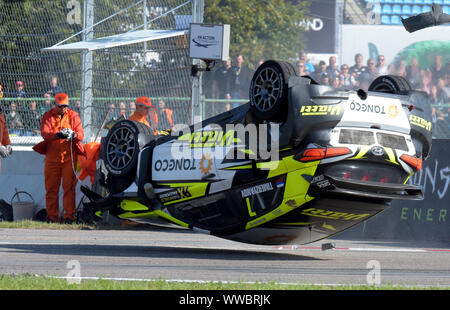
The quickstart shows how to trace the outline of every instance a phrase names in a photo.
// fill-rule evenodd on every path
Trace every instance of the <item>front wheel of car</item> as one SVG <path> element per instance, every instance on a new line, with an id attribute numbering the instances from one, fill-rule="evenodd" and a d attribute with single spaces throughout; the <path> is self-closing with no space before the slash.
<path id="1" fill-rule="evenodd" d="M 295 69 L 290 63 L 272 60 L 268 60 L 258 67 L 251 81 L 249 94 L 251 111 L 256 118 L 261 121 L 284 121 L 287 115 L 288 99 L 288 83 L 290 77 L 296 75 Z"/>

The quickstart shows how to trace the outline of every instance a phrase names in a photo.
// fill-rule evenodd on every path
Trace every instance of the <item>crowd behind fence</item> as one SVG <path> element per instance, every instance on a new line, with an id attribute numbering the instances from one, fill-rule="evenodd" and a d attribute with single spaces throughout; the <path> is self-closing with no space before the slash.
<path id="1" fill-rule="evenodd" d="M 420 68 L 415 58 L 411 58 L 409 62 L 401 61 L 396 64 L 384 65 L 384 55 L 379 55 L 377 60 L 368 59 L 365 67 L 361 54 L 355 54 L 355 64 L 350 65 L 346 64 L 336 65 L 336 57 L 330 56 L 328 64 L 323 60 L 316 64 L 310 64 L 305 53 L 300 53 L 300 59 L 293 64 L 299 75 L 310 75 L 322 85 L 329 85 L 336 88 L 355 89 L 361 88 L 367 90 L 371 82 L 378 76 L 388 74 L 402 76 L 406 78 L 414 89 L 426 92 L 429 96 L 429 103 L 432 107 L 433 125 L 433 137 L 438 138 L 450 138 L 450 63 L 444 63 L 442 55 L 435 55 L 433 66 L 426 68 Z M 10 135 L 14 137 L 40 137 L 40 122 L 43 114 L 53 108 L 53 95 L 64 90 L 59 84 L 57 76 L 50 76 L 49 86 L 42 97 L 28 97 L 25 89 L 26 81 L 18 80 L 13 91 L 0 91 L 0 104 L 4 113 Z M 231 59 L 205 76 L 205 96 L 201 97 L 204 118 L 210 117 L 231 109 L 247 101 L 250 81 L 254 71 L 250 69 L 244 61 L 242 55 L 238 55 L 234 63 Z M 135 103 L 136 97 L 94 97 L 91 116 L 92 124 L 83 124 L 91 127 L 95 133 L 104 121 L 108 122 L 121 117 L 128 118 L 136 109 Z M 161 101 L 164 109 L 172 110 L 174 124 L 191 124 L 190 113 L 191 97 L 151 97 L 154 113 L 159 113 Z M 84 113 L 80 98 L 76 97 L 70 97 L 70 108 L 78 112 L 83 119 Z M 157 124 L 152 124 L 156 129 L 161 130 L 167 129 L 170 125 L 162 121 Z M 149 118 L 150 124 L 153 119 Z"/>

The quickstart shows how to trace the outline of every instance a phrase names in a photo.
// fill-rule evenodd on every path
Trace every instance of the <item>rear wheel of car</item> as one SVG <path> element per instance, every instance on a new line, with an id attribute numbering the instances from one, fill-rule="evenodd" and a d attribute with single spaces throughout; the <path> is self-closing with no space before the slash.
<path id="1" fill-rule="evenodd" d="M 104 141 L 106 143 L 102 148 L 102 158 L 109 174 L 116 176 L 126 176 L 133 172 L 136 167 L 140 148 L 149 142 L 154 139 L 154 137 L 150 128 L 144 124 L 135 121 L 125 120 L 114 125 L 110 130 Z"/>
<path id="2" fill-rule="evenodd" d="M 408 91 L 412 90 L 411 84 L 404 78 L 400 76 L 388 75 L 384 75 L 386 76 L 381 76 L 375 79 L 369 86 L 368 91 L 373 91 L 389 93 L 395 94 L 399 93 L 403 91 Z"/>
<path id="3" fill-rule="evenodd" d="M 288 86 L 289 78 L 296 75 L 295 69 L 290 63 L 272 60 L 268 60 L 259 67 L 258 68 L 253 76 L 250 86 L 250 91 L 249 95 L 250 101 L 250 108 L 253 114 L 258 120 L 277 121 L 281 121 L 285 120 L 287 114 L 288 100 Z"/>

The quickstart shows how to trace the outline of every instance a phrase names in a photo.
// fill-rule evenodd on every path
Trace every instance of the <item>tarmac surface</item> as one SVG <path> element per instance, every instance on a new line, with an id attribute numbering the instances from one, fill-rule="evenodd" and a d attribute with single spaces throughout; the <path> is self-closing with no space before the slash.
<path id="1" fill-rule="evenodd" d="M 149 226 L 149 230 L 55 230 L 21 229 L 0 229 L 0 274 L 32 274 L 63 277 L 73 276 L 76 264 L 81 278 L 92 278 L 137 279 L 142 280 L 159 279 L 183 281 L 264 282 L 322 284 L 340 285 L 345 284 L 396 284 L 416 286 L 439 286 L 450 287 L 450 245 L 429 244 L 413 244 L 409 242 L 325 240 L 307 245 L 289 246 L 263 246 L 243 244 L 185 230 L 154 227 Z M 335 242 L 335 249 L 323 251 L 321 245 L 327 242 Z"/>

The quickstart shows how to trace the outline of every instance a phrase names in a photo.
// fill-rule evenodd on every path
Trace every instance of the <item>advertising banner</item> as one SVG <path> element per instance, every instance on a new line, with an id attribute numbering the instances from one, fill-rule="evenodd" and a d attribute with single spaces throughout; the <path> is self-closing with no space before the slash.
<path id="1" fill-rule="evenodd" d="M 335 16 L 336 8 L 336 0 L 323 0 L 321 1 L 312 1 L 310 7 L 310 13 L 306 15 L 311 19 L 306 24 L 307 32 L 304 34 L 306 39 L 306 50 L 310 53 L 333 54 L 337 52 L 335 49 L 336 29 L 336 20 Z"/>
<path id="2" fill-rule="evenodd" d="M 443 242 L 450 242 L 450 159 L 447 152 L 450 148 L 450 140 L 433 140 L 432 150 L 430 156 L 424 163 L 422 170 L 411 178 L 409 183 L 422 186 L 424 191 L 425 199 L 421 201 L 415 201 L 401 200 L 393 201 L 391 206 L 385 211 L 337 236 L 337 238 L 350 239 L 358 239 L 371 240 L 376 239 L 409 240 Z"/>

